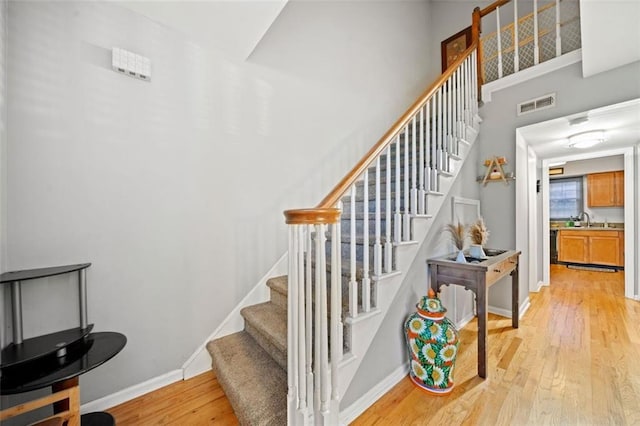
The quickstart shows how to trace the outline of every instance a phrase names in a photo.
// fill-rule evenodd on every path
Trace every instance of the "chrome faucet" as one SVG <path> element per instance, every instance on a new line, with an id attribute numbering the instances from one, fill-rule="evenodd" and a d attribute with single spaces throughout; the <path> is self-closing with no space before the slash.
<path id="1" fill-rule="evenodd" d="M 586 215 L 587 227 L 591 227 L 590 217 L 588 213 L 584 211 L 577 216 L 582 220 L 583 220 Z"/>

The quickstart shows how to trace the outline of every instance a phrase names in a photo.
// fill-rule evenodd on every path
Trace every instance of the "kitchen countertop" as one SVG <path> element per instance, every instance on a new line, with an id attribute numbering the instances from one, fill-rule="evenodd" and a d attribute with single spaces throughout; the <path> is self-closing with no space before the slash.
<path id="1" fill-rule="evenodd" d="M 624 231 L 624 227 L 607 227 L 607 228 L 599 226 L 593 226 L 591 227 L 552 227 L 549 229 L 554 230 L 573 230 L 604 231 Z"/>

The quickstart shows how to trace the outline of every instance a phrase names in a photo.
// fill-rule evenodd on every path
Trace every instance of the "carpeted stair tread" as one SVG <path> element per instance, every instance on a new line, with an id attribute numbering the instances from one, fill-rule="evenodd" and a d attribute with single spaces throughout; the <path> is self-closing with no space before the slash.
<path id="1" fill-rule="evenodd" d="M 287 309 L 288 280 L 287 275 L 283 276 L 275 277 L 267 280 L 267 285 L 270 290 L 270 298 L 271 302 L 279 306 L 283 309 Z"/>
<path id="2" fill-rule="evenodd" d="M 240 312 L 245 321 L 245 328 L 265 351 L 269 352 L 272 357 L 284 367 L 286 366 L 287 346 L 287 311 L 281 307 L 271 302 L 266 302 L 242 308 Z"/>
<path id="3" fill-rule="evenodd" d="M 285 425 L 287 421 L 287 374 L 255 341 L 247 332 L 243 331 L 209 342 L 207 348 L 213 360 L 213 369 L 241 424 L 265 426 L 269 425 Z"/>

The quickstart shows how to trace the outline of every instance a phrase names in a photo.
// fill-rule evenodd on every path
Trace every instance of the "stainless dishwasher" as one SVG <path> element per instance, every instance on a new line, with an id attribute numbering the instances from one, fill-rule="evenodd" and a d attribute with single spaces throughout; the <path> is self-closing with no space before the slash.
<path id="1" fill-rule="evenodd" d="M 551 229 L 550 232 L 550 263 L 553 264 L 557 264 L 558 262 L 558 255 L 557 238 L 558 230 L 556 229 Z"/>

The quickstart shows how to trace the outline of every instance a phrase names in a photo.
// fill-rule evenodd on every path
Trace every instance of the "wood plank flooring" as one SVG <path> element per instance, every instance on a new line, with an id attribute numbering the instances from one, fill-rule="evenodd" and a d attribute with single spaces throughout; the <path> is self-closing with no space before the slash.
<path id="1" fill-rule="evenodd" d="M 477 324 L 475 319 L 461 331 L 461 344 L 456 365 L 456 388 L 448 396 L 431 396 L 418 389 L 406 377 L 351 424 L 356 425 L 539 425 L 547 424 L 568 425 L 640 425 L 640 302 L 624 299 L 624 272 L 608 273 L 571 270 L 559 265 L 552 265 L 552 285 L 530 295 L 531 306 L 522 319 L 518 330 L 511 329 L 511 320 L 493 315 L 489 317 L 489 349 L 488 380 L 482 380 L 476 374 L 476 346 Z M 237 425 L 237 420 L 213 373 L 207 373 L 190 380 L 177 383 L 108 410 L 114 415 L 119 426 L 136 425 Z"/>

